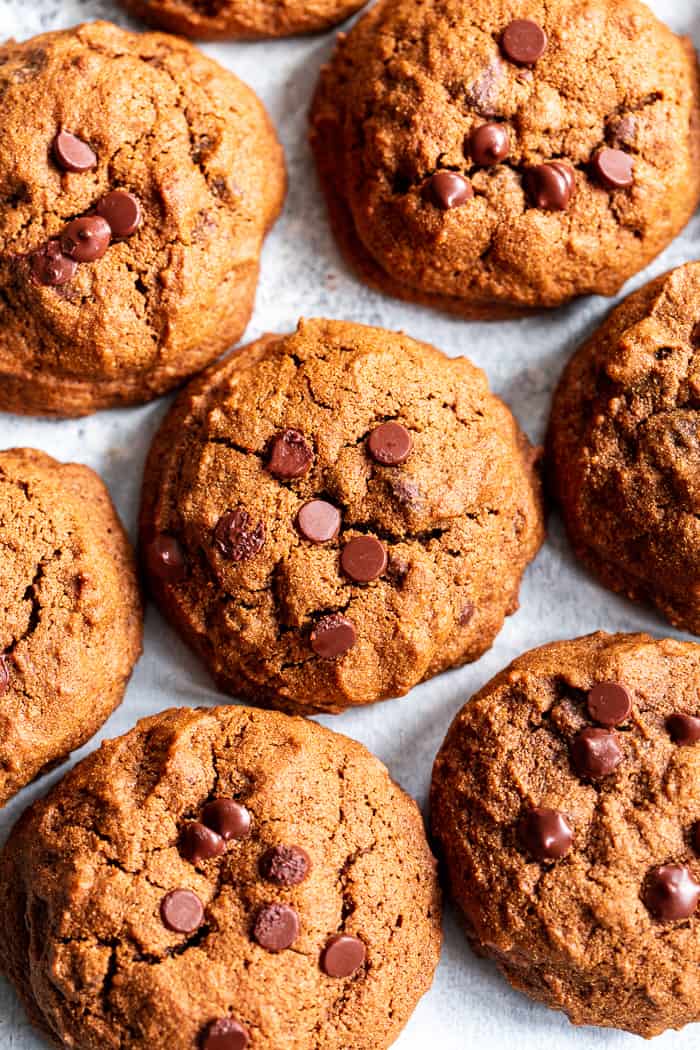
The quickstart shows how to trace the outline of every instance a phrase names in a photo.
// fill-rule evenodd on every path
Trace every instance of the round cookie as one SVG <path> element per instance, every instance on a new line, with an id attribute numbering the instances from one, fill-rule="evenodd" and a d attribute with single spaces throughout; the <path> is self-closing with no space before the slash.
<path id="1" fill-rule="evenodd" d="M 132 35 L 103 21 L 0 46 L 0 95 L 4 112 L 0 152 L 0 411 L 77 417 L 100 408 L 152 399 L 212 361 L 241 337 L 252 309 L 263 237 L 281 208 L 285 181 L 282 152 L 261 102 L 240 80 L 184 41 L 160 34 Z"/>
<path id="2" fill-rule="evenodd" d="M 156 436 L 145 470 L 140 548 L 157 603 L 209 668 L 221 689 L 251 702 L 301 713 L 330 712 L 403 694 L 425 678 L 480 656 L 492 643 L 506 615 L 516 609 L 521 575 L 543 541 L 543 523 L 536 455 L 506 406 L 490 393 L 484 374 L 464 358 L 451 360 L 439 351 L 403 335 L 347 322 L 303 320 L 294 335 L 265 337 L 214 367 L 182 394 Z"/>
<path id="3" fill-rule="evenodd" d="M 342 21 L 364 6 L 365 0 L 286 0 L 282 3 L 265 0 L 219 0 L 214 4 L 203 5 L 197 0 L 120 0 L 125 8 L 155 26 L 173 32 L 200 39 L 250 39 L 282 37 L 326 29 Z"/>
<path id="4" fill-rule="evenodd" d="M 0 967 L 16 987 L 33 1021 L 58 1045 L 89 1050 L 280 1050 L 382 1050 L 394 1042 L 432 978 L 441 947 L 441 906 L 434 864 L 417 805 L 391 780 L 384 766 L 361 745 L 305 720 L 237 707 L 208 710 L 171 710 L 140 722 L 135 729 L 89 756 L 17 824 L 0 859 Z"/>
<path id="5" fill-rule="evenodd" d="M 653 603 L 675 625 L 700 635 L 700 312 L 700 263 L 689 263 L 655 280 L 622 303 L 570 361 L 554 398 L 549 437 L 552 482 L 575 553 L 609 587 L 633 599 Z"/>
<path id="6" fill-rule="evenodd" d="M 142 615 L 132 550 L 102 480 L 86 466 L 60 463 L 45 454 L 31 449 L 0 451 L 0 573 L 4 590 L 2 627 L 0 631 L 0 806 L 47 768 L 59 763 L 94 734 L 120 702 L 133 667 L 141 651 Z"/>
<path id="7" fill-rule="evenodd" d="M 434 766 L 431 797 L 433 832 L 455 900 L 464 913 L 468 938 L 476 952 L 492 958 L 513 986 L 551 1007 L 565 1011 L 574 1024 L 618 1027 L 647 1037 L 700 1020 L 698 957 L 700 953 L 700 799 L 697 788 L 700 771 L 700 645 L 653 639 L 645 635 L 598 635 L 551 644 L 521 656 L 482 689 L 456 716 Z"/>
<path id="8" fill-rule="evenodd" d="M 412 5 L 399 0 L 380 0 L 339 43 L 334 58 L 322 73 L 311 114 L 311 140 L 336 235 L 344 252 L 366 282 L 392 295 L 432 305 L 467 317 L 496 318 L 559 305 L 580 294 L 613 294 L 678 234 L 695 210 L 700 194 L 700 124 L 697 60 L 690 41 L 676 37 L 638 0 L 521 0 L 515 5 L 486 0 L 434 0 Z"/>

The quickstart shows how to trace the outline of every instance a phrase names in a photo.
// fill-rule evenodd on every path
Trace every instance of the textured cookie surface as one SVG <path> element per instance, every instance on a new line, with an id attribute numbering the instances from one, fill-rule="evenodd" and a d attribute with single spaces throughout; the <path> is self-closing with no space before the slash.
<path id="1" fill-rule="evenodd" d="M 203 5 L 199 0 L 121 0 L 127 9 L 156 26 L 166 30 L 201 39 L 247 39 L 285 36 L 324 29 L 343 20 L 363 6 L 365 0 L 248 0 L 218 0 Z"/>
<path id="2" fill-rule="evenodd" d="M 88 467 L 60 463 L 43 453 L 25 448 L 0 452 L 0 573 L 3 583 L 3 615 L 0 633 L 0 806 L 48 766 L 60 761 L 91 737 L 119 703 L 141 646 L 141 610 L 132 551 L 103 483 Z"/>
<path id="3" fill-rule="evenodd" d="M 440 948 L 440 904 L 433 862 L 417 807 L 390 778 L 382 764 L 357 743 L 306 721 L 275 713 L 236 708 L 170 711 L 141 722 L 126 736 L 102 746 L 24 816 L 0 858 L 0 962 L 36 1022 L 61 1045 L 89 1050 L 268 1050 L 382 1050 L 394 1041 L 421 995 L 430 987 Z"/>
<path id="4" fill-rule="evenodd" d="M 574 1023 L 621 1027 L 647 1037 L 700 1020 L 698 960 L 700 949 L 700 854 L 698 782 L 700 763 L 700 646 L 633 635 L 599 635 L 553 644 L 523 655 L 491 682 L 457 715 L 435 763 L 432 790 L 432 825 L 454 897 L 464 913 L 470 941 L 478 952 L 492 957 L 515 987 L 555 1008 L 565 1010 Z"/>
<path id="5" fill-rule="evenodd" d="M 151 585 L 159 604 L 210 668 L 222 689 L 252 701 L 306 713 L 367 703 L 404 693 L 424 678 L 477 657 L 490 646 L 507 613 L 515 610 L 521 574 L 542 541 L 542 513 L 534 453 L 506 406 L 490 393 L 484 374 L 463 358 L 450 360 L 438 350 L 399 334 L 343 322 L 316 320 L 300 323 L 295 335 L 266 338 L 237 353 L 190 386 L 175 405 L 154 442 L 144 479 L 141 541 Z"/>
<path id="6" fill-rule="evenodd" d="M 78 415 L 106 406 L 153 398 L 214 359 L 241 336 L 252 308 L 262 238 L 280 208 L 285 181 L 281 149 L 259 100 L 236 77 L 183 41 L 160 34 L 132 35 L 104 22 L 0 46 L 0 98 L 4 115 L 0 154 L 0 409 L 19 412 Z"/>
<path id="7" fill-rule="evenodd" d="M 381 0 L 340 43 L 331 64 L 323 71 L 312 111 L 312 143 L 335 230 L 342 248 L 368 282 L 400 298 L 418 300 L 468 316 L 494 317 L 539 307 L 553 307 L 579 294 L 612 294 L 680 231 L 695 209 L 700 189 L 697 62 L 691 44 L 673 35 L 639 0 L 475 0 L 433 0 L 412 6 L 399 0 Z"/>
<path id="8" fill-rule="evenodd" d="M 573 358 L 563 376 L 554 400 L 549 440 L 554 487 L 575 552 L 610 587 L 634 599 L 653 602 L 674 624 L 700 635 L 700 299 L 700 263 L 690 263 L 654 281 L 627 299 Z"/>

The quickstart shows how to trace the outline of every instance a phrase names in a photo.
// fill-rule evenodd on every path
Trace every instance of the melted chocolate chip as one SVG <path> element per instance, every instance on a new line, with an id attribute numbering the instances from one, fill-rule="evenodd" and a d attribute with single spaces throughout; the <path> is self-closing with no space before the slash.
<path id="1" fill-rule="evenodd" d="M 332 614 L 319 620 L 313 629 L 310 636 L 311 646 L 314 652 L 323 659 L 334 659 L 341 656 L 354 647 L 357 639 L 356 630 L 352 622 L 340 614 Z"/>
<path id="2" fill-rule="evenodd" d="M 193 892 L 189 890 L 178 889 L 166 895 L 161 902 L 160 913 L 164 926 L 173 932 L 187 934 L 194 932 L 202 923 L 204 916 L 204 907 L 199 897 Z"/>
<path id="3" fill-rule="evenodd" d="M 402 464 L 410 455 L 413 445 L 413 440 L 410 432 L 400 423 L 393 421 L 388 421 L 375 428 L 369 435 L 367 442 L 367 448 L 370 455 L 376 462 L 384 466 L 396 466 Z"/>
<path id="4" fill-rule="evenodd" d="M 55 137 L 53 143 L 53 151 L 56 161 L 63 170 L 75 173 L 82 173 L 94 168 L 97 163 L 97 156 L 88 144 L 70 132 L 61 129 Z"/>
<path id="5" fill-rule="evenodd" d="M 121 238 L 128 237 L 134 234 L 141 224 L 142 218 L 141 206 L 139 200 L 132 194 L 123 190 L 114 190 L 101 199 L 97 205 L 97 213 L 108 223 L 113 236 Z"/>
<path id="6" fill-rule="evenodd" d="M 268 461 L 268 470 L 277 477 L 284 480 L 299 478 L 307 473 L 313 461 L 313 450 L 300 430 L 286 429 L 279 433 L 272 439 Z"/>
<path id="7" fill-rule="evenodd" d="M 541 861 L 561 859 L 570 851 L 573 840 L 573 830 L 566 816 L 558 810 L 542 807 L 530 809 L 521 819 L 519 829 L 520 841 L 528 852 L 536 859 Z"/>
<path id="8" fill-rule="evenodd" d="M 70 281 L 76 274 L 78 263 L 62 253 L 59 241 L 54 240 L 30 255 L 30 264 L 33 277 L 39 284 L 50 287 L 60 286 Z"/>
<path id="9" fill-rule="evenodd" d="M 253 929 L 253 937 L 258 944 L 266 950 L 275 953 L 282 951 L 290 947 L 298 938 L 300 930 L 298 915 L 291 906 L 276 903 L 265 906 L 258 912 Z"/>
<path id="10" fill-rule="evenodd" d="M 301 847 L 295 846 L 278 845 L 269 849 L 261 858 L 259 866 L 261 874 L 265 879 L 281 886 L 288 887 L 299 885 L 305 880 L 309 872 L 311 864 L 309 856 Z"/>
<path id="11" fill-rule="evenodd" d="M 573 171 L 568 165 L 558 162 L 552 162 L 529 169 L 525 176 L 525 188 L 533 204 L 542 210 L 563 211 L 567 209 L 575 189 L 575 177 Z"/>
<path id="12" fill-rule="evenodd" d="M 463 606 L 460 612 L 459 619 L 460 626 L 467 626 L 473 618 L 475 611 L 475 606 L 473 603 L 468 601 Z"/>
<path id="13" fill-rule="evenodd" d="M 632 710 L 632 698 L 628 690 L 621 683 L 611 682 L 603 682 L 595 684 L 588 694 L 587 703 L 588 712 L 591 718 L 602 725 L 610 728 L 619 725 L 628 719 Z"/>
<path id="14" fill-rule="evenodd" d="M 146 561 L 148 570 L 151 576 L 169 583 L 177 582 L 185 577 L 185 563 L 182 549 L 177 539 L 167 534 L 160 534 L 153 539 L 146 549 Z"/>
<path id="15" fill-rule="evenodd" d="M 644 903 L 653 916 L 662 921 L 670 921 L 688 918 L 694 913 L 700 900 L 700 885 L 696 882 L 688 868 L 682 865 L 666 864 L 652 870 L 648 875 L 643 895 Z"/>
<path id="16" fill-rule="evenodd" d="M 576 771 L 580 776 L 592 779 L 598 779 L 609 775 L 616 769 L 623 757 L 623 753 L 615 733 L 605 729 L 595 728 L 586 728 L 577 734 L 572 744 L 571 751 L 572 762 Z"/>
<path id="17" fill-rule="evenodd" d="M 180 838 L 180 852 L 183 858 L 194 864 L 221 856 L 225 850 L 225 842 L 221 836 L 200 822 L 189 822 L 183 827 Z"/>
<path id="18" fill-rule="evenodd" d="M 64 254 L 76 261 L 85 263 L 95 261 L 103 257 L 106 252 L 111 240 L 111 230 L 105 219 L 98 215 L 93 215 L 76 219 L 68 224 L 61 235 L 61 248 Z"/>
<path id="19" fill-rule="evenodd" d="M 246 1028 L 237 1021 L 231 1018 L 224 1018 L 211 1023 L 203 1034 L 201 1042 L 202 1050 L 246 1050 L 250 1041 L 250 1037 Z"/>
<path id="20" fill-rule="evenodd" d="M 470 181 L 458 173 L 442 170 L 437 172 L 428 180 L 427 189 L 434 204 L 443 210 L 450 210 L 462 205 L 475 195 Z"/>
<path id="21" fill-rule="evenodd" d="M 469 140 L 469 151 L 475 163 L 481 166 L 490 166 L 497 165 L 507 157 L 510 151 L 510 140 L 507 130 L 499 123 L 489 123 L 476 128 L 472 133 Z"/>
<path id="22" fill-rule="evenodd" d="M 249 811 L 241 804 L 230 798 L 219 798 L 206 805 L 202 811 L 201 820 L 204 825 L 213 831 L 225 841 L 245 839 L 249 834 L 251 826 L 251 816 Z"/>
<path id="23" fill-rule="evenodd" d="M 261 522 L 252 528 L 248 512 L 241 508 L 223 514 L 214 531 L 214 541 L 222 555 L 235 562 L 240 562 L 249 560 L 256 556 L 263 547 L 265 539 L 265 525 Z"/>
<path id="24" fill-rule="evenodd" d="M 343 934 L 334 936 L 328 941 L 321 958 L 321 967 L 327 975 L 334 978 L 343 978 L 352 975 L 364 964 L 366 956 L 366 946 L 358 937 Z"/>
<path id="25" fill-rule="evenodd" d="M 388 558 L 387 552 L 383 543 L 375 537 L 369 536 L 356 536 L 346 543 L 341 554 L 341 567 L 346 576 L 355 582 L 362 583 L 368 583 L 380 577 L 386 569 Z"/>
<path id="26" fill-rule="evenodd" d="M 666 720 L 666 727 L 673 741 L 680 746 L 689 746 L 697 743 L 700 738 L 700 718 L 694 716 L 678 713 L 674 713 Z"/>
<path id="27" fill-rule="evenodd" d="M 340 530 L 341 524 L 341 512 L 332 504 L 323 500 L 311 500 L 304 504 L 298 512 L 296 521 L 298 530 L 304 538 L 315 544 L 325 543 L 336 538 Z"/>
<path id="28" fill-rule="evenodd" d="M 610 190 L 625 189 L 633 185 L 634 181 L 634 166 L 633 157 L 621 150 L 606 147 L 595 154 L 592 161 L 593 172 L 603 187 Z"/>
<path id="29" fill-rule="evenodd" d="M 546 33 L 538 23 L 527 19 L 516 19 L 507 26 L 501 38 L 501 47 L 504 54 L 510 61 L 516 64 L 526 66 L 534 65 L 544 54 L 548 44 L 548 39 Z"/>

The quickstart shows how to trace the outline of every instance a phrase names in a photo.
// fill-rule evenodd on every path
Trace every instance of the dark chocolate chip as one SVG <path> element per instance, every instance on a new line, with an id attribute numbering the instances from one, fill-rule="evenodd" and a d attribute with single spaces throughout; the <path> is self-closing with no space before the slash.
<path id="1" fill-rule="evenodd" d="M 221 554 L 233 561 L 240 562 L 249 560 L 258 554 L 264 545 L 265 537 L 265 527 L 263 521 L 252 527 L 248 512 L 241 508 L 223 514 L 214 531 L 214 541 Z"/>
<path id="2" fill-rule="evenodd" d="M 354 647 L 357 639 L 356 630 L 352 622 L 340 614 L 332 614 L 319 620 L 313 629 L 310 636 L 311 646 L 315 653 L 325 659 L 334 659 L 341 656 Z"/>
<path id="3" fill-rule="evenodd" d="M 92 215 L 73 220 L 66 227 L 61 235 L 61 246 L 63 253 L 78 262 L 90 262 L 95 261 L 103 257 L 109 246 L 111 239 L 111 230 L 105 219 L 98 215 Z"/>
<path id="4" fill-rule="evenodd" d="M 571 755 L 573 764 L 576 771 L 580 776 L 592 779 L 597 779 L 607 776 L 613 772 L 622 760 L 623 753 L 615 733 L 606 729 L 588 727 L 578 733 L 574 739 L 571 748 Z"/>
<path id="5" fill-rule="evenodd" d="M 278 845 L 269 849 L 262 857 L 259 865 L 261 874 L 264 878 L 281 886 L 288 887 L 299 885 L 305 880 L 309 872 L 311 864 L 309 856 L 301 847 L 295 846 Z"/>
<path id="6" fill-rule="evenodd" d="M 321 967 L 327 975 L 334 978 L 343 978 L 352 975 L 364 964 L 366 957 L 366 946 L 358 937 L 343 934 L 334 936 L 328 941 L 321 958 Z"/>
<path id="7" fill-rule="evenodd" d="M 67 171 L 77 173 L 85 172 L 95 167 L 97 163 L 97 156 L 88 144 L 70 132 L 61 129 L 55 137 L 53 143 L 53 150 L 55 158 L 60 167 Z"/>
<path id="8" fill-rule="evenodd" d="M 507 157 L 510 151 L 510 140 L 507 130 L 499 123 L 489 123 L 476 128 L 472 133 L 469 140 L 469 151 L 475 163 L 481 166 L 490 166 L 497 165 Z"/>
<path id="9" fill-rule="evenodd" d="M 59 241 L 53 240 L 37 251 L 32 253 L 30 257 L 30 263 L 33 277 L 41 285 L 53 287 L 67 283 L 75 276 L 78 263 L 62 253 Z"/>
<path id="10" fill-rule="evenodd" d="M 696 744 L 700 739 L 700 718 L 693 716 L 680 713 L 674 713 L 666 720 L 666 727 L 674 743 L 683 746 Z"/>
<path id="11" fill-rule="evenodd" d="M 612 190 L 629 188 L 634 182 L 634 161 L 630 155 L 620 150 L 607 147 L 598 151 L 594 156 L 592 162 L 593 171 L 604 188 Z"/>
<path id="12" fill-rule="evenodd" d="M 609 728 L 619 725 L 628 719 L 632 710 L 632 698 L 628 690 L 621 683 L 611 682 L 602 682 L 595 684 L 588 694 L 587 706 L 590 717 L 595 721 Z"/>
<path id="13" fill-rule="evenodd" d="M 336 538 L 340 530 L 341 522 L 341 514 L 337 507 L 327 501 L 316 499 L 307 502 L 299 510 L 296 521 L 298 530 L 304 538 L 315 544 L 325 543 Z"/>
<path id="14" fill-rule="evenodd" d="M 501 47 L 506 58 L 516 64 L 526 66 L 534 65 L 546 51 L 548 40 L 546 33 L 538 23 L 527 19 L 516 19 L 507 26 L 501 38 Z"/>
<path id="15" fill-rule="evenodd" d="M 194 932 L 202 923 L 204 916 L 204 907 L 199 897 L 190 890 L 179 889 L 171 892 L 163 898 L 160 909 L 161 917 L 164 925 L 173 932 L 187 934 Z"/>
<path id="16" fill-rule="evenodd" d="M 378 463 L 385 466 L 396 466 L 402 464 L 410 455 L 413 445 L 413 440 L 410 432 L 400 423 L 393 421 L 388 421 L 375 428 L 369 435 L 367 441 L 367 446 L 370 456 Z"/>
<path id="17" fill-rule="evenodd" d="M 177 539 L 167 534 L 160 534 L 149 543 L 146 549 L 146 562 L 149 573 L 155 578 L 168 582 L 178 582 L 185 576 L 185 563 L 182 549 Z"/>
<path id="18" fill-rule="evenodd" d="M 442 170 L 437 172 L 428 180 L 427 188 L 434 204 L 443 210 L 449 210 L 461 206 L 475 195 L 470 181 L 458 173 Z"/>
<path id="19" fill-rule="evenodd" d="M 527 851 L 536 859 L 541 861 L 562 859 L 571 849 L 573 838 L 573 830 L 566 816 L 558 810 L 542 807 L 530 809 L 521 819 L 519 829 L 520 840 Z"/>
<path id="20" fill-rule="evenodd" d="M 700 900 L 700 887 L 686 866 L 674 864 L 666 864 L 653 869 L 648 875 L 643 895 L 644 903 L 654 917 L 663 921 L 669 921 L 688 918 L 694 913 Z"/>
<path id="21" fill-rule="evenodd" d="M 200 822 L 189 822 L 183 827 L 180 838 L 180 852 L 183 858 L 194 864 L 220 856 L 225 852 L 225 842 L 221 836 Z"/>
<path id="22" fill-rule="evenodd" d="M 575 177 L 573 171 L 568 165 L 558 162 L 551 162 L 531 168 L 527 171 L 525 177 L 525 188 L 532 202 L 536 207 L 544 210 L 561 211 L 566 210 L 572 198 L 575 187 Z"/>
<path id="23" fill-rule="evenodd" d="M 128 237 L 134 234 L 141 224 L 142 218 L 141 206 L 139 200 L 132 194 L 123 190 L 114 190 L 101 199 L 97 205 L 97 212 L 108 224 L 114 237 Z"/>
<path id="24" fill-rule="evenodd" d="M 344 573 L 352 580 L 359 583 L 368 583 L 380 577 L 386 569 L 388 558 L 386 549 L 383 543 L 375 537 L 362 535 L 352 538 L 343 548 L 341 555 L 341 567 Z"/>
<path id="25" fill-rule="evenodd" d="M 201 819 L 203 824 L 216 833 L 225 841 L 245 839 L 249 834 L 251 826 L 251 816 L 247 808 L 231 798 L 219 798 L 206 805 L 203 809 Z"/>
<path id="26" fill-rule="evenodd" d="M 253 938 L 264 949 L 271 952 L 280 952 L 290 947 L 298 938 L 300 930 L 298 915 L 292 907 L 283 904 L 275 903 L 264 907 L 258 912 L 253 929 Z"/>
<path id="27" fill-rule="evenodd" d="M 224 1018 L 211 1023 L 203 1034 L 201 1041 L 202 1050 L 246 1050 L 250 1041 L 250 1037 L 246 1028 L 237 1021 L 231 1018 Z"/>
<path id="28" fill-rule="evenodd" d="M 272 439 L 268 461 L 268 470 L 277 477 L 283 479 L 293 479 L 301 477 L 307 473 L 313 461 L 313 450 L 300 430 L 286 429 L 279 433 Z"/>

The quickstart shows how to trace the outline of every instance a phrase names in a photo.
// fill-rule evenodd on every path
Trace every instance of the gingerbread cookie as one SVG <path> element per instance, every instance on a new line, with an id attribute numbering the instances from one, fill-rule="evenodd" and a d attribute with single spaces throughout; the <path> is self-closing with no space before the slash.
<path id="1" fill-rule="evenodd" d="M 159 605 L 212 672 L 221 689 L 251 702 L 303 713 L 338 710 L 403 694 L 427 677 L 480 656 L 491 645 L 507 614 L 515 610 L 521 576 L 543 539 L 543 520 L 536 455 L 505 405 L 490 393 L 484 374 L 463 358 L 452 359 L 403 335 L 346 322 L 317 320 L 301 322 L 295 335 L 265 337 L 216 366 L 183 393 L 156 436 L 145 472 L 140 541 L 150 584 Z"/>
<path id="2" fill-rule="evenodd" d="M 287 0 L 283 2 L 240 0 L 221 0 L 203 5 L 199 0 L 121 0 L 126 9 L 155 26 L 173 32 L 200 39 L 250 39 L 282 37 L 326 29 L 347 18 L 364 5 L 365 0 Z"/>
<path id="3" fill-rule="evenodd" d="M 13 831 L 0 860 L 0 967 L 16 987 L 33 1021 L 58 1045 L 89 1050 L 128 1046 L 132 1050 L 381 1050 L 393 1043 L 431 981 L 439 958 L 441 908 L 435 868 L 417 806 L 390 778 L 385 767 L 359 744 L 308 721 L 233 706 L 216 710 L 172 710 L 140 722 L 134 730 L 88 757 L 43 800 L 32 807 Z"/>
<path id="4" fill-rule="evenodd" d="M 380 0 L 339 44 L 335 56 L 323 72 L 312 109 L 312 144 L 336 235 L 345 254 L 368 283 L 394 296 L 435 306 L 469 317 L 502 317 L 542 307 L 555 307 L 580 294 L 613 294 L 678 234 L 695 210 L 700 194 L 700 120 L 697 60 L 690 41 L 676 37 L 638 0 L 549 0 L 524 0 L 513 6 L 486 0 L 433 0 L 410 6 L 399 0 Z"/>
<path id="5" fill-rule="evenodd" d="M 75 417 L 108 406 L 152 399 L 211 362 L 243 334 L 252 308 L 263 237 L 279 211 L 285 187 L 282 152 L 260 100 L 232 74 L 182 40 L 158 34 L 131 35 L 103 21 L 0 46 L 0 95 L 4 115 L 0 146 L 0 410 Z"/>

